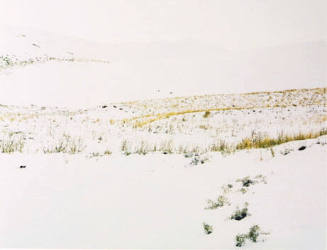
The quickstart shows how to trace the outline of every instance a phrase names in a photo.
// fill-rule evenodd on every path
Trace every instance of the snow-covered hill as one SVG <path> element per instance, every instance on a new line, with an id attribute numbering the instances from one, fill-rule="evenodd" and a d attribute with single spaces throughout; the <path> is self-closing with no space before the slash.
<path id="1" fill-rule="evenodd" d="M 222 49 L 213 42 L 190 40 L 129 43 L 99 43 L 35 30 L 19 29 L 0 29 L 0 248 L 75 248 L 228 249 L 326 249 L 326 183 L 327 142 L 326 43 L 319 41 L 242 51 Z"/>
<path id="2" fill-rule="evenodd" d="M 255 91 L 321 87 L 326 85 L 326 43 L 322 41 L 316 42 L 242 51 L 231 51 L 223 49 L 213 43 L 193 40 L 173 41 L 163 41 L 144 43 L 125 43 L 117 44 L 92 42 L 35 30 L 17 29 L 1 29 L 0 55 L 26 60 L 38 58 L 51 57 L 59 60 L 52 60 L 47 63 L 35 63 L 25 67 L 12 67 L 6 70 L 1 70 L 0 74 L 1 88 L 0 99 L 2 104 L 19 104 L 24 105 L 35 104 L 39 105 L 84 107 L 105 102 L 113 102 L 179 96 L 224 93 L 237 93 Z"/>
<path id="3" fill-rule="evenodd" d="M 195 96 L 179 98 L 157 99 L 136 102 L 108 103 L 90 108 L 77 109 L 33 106 L 0 106 L 0 222 L 0 247 L 13 248 L 170 248 L 187 249 L 191 248 L 236 249 L 240 246 L 249 249 L 324 249 L 326 237 L 326 147 L 327 143 L 326 88 L 242 94 Z"/>

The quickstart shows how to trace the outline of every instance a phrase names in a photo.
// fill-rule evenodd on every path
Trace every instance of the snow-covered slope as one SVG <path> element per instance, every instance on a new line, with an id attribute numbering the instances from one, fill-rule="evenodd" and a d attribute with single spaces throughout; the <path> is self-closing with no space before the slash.
<path id="1" fill-rule="evenodd" d="M 327 143 L 326 88 L 242 94 L 197 96 L 106 104 L 88 109 L 75 109 L 28 106 L 0 106 L 0 222 L 0 247 L 15 248 L 118 248 L 238 249 L 237 243 L 248 249 L 326 249 L 326 148 Z"/>
<path id="2" fill-rule="evenodd" d="M 226 51 L 212 43 L 193 40 L 143 43 L 104 44 L 32 30 L 3 30 L 0 34 L 0 248 L 118 248 L 237 249 L 241 246 L 247 249 L 326 249 L 326 166 L 327 132 L 326 43 L 320 41 L 309 43 L 245 51 Z"/>
<path id="3" fill-rule="evenodd" d="M 1 33 L 0 46 L 0 55 L 15 56 L 19 58 L 31 58 L 48 56 L 60 59 L 65 58 L 75 58 L 75 62 L 52 61 L 48 63 L 37 63 L 29 66 L 9 69 L 0 71 L 1 88 L 5 90 L 0 92 L 0 99 L 3 104 L 30 104 L 60 106 L 88 106 L 106 102 L 123 101 L 176 96 L 223 93 L 235 93 L 255 91 L 321 87 L 326 85 L 326 43 L 322 41 L 245 51 L 231 51 L 222 49 L 214 43 L 206 43 L 194 40 L 179 41 L 139 43 L 104 44 L 32 30 L 8 30 L 3 29 Z M 110 63 L 102 63 L 96 60 L 106 61 Z"/>

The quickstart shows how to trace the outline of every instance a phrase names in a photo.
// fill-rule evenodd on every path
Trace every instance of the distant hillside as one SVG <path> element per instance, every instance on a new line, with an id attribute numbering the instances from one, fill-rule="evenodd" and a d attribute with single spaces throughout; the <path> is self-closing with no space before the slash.
<path id="1" fill-rule="evenodd" d="M 327 44 L 321 41 L 302 44 L 287 45 L 256 50 L 242 51 L 231 51 L 222 49 L 212 43 L 204 43 L 193 40 L 168 42 L 105 44 L 91 42 L 76 38 L 71 38 L 39 31 L 23 30 L 1 30 L 0 56 L 9 56 L 24 61 L 38 57 L 44 58 L 49 57 L 59 58 L 48 64 L 33 64 L 32 66 L 0 71 L 0 79 L 3 90 L 0 94 L 0 98 L 4 104 L 32 104 L 58 106 L 85 106 L 96 105 L 103 102 L 112 102 L 191 95 L 196 95 L 222 93 L 235 93 L 255 91 L 278 90 L 296 88 L 309 88 L 326 86 Z M 106 60 L 109 64 L 94 64 L 98 60 Z M 80 59 L 78 63 L 71 63 L 71 59 Z"/>

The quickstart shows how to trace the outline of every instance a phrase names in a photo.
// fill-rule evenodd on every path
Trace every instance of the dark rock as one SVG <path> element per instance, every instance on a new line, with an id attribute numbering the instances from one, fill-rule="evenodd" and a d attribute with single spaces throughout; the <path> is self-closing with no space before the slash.
<path id="1" fill-rule="evenodd" d="M 103 105 L 102 108 L 107 108 L 108 106 L 107 105 Z"/>
<path id="2" fill-rule="evenodd" d="M 306 148 L 306 146 L 301 146 L 301 147 L 297 149 L 300 151 L 307 149 Z"/>
<path id="3" fill-rule="evenodd" d="M 244 209 L 236 211 L 237 212 L 233 215 L 231 217 L 232 220 L 236 220 L 239 221 L 243 219 L 249 215 L 251 214 L 248 214 L 248 210 L 249 209 L 245 208 Z"/>
<path id="4" fill-rule="evenodd" d="M 241 212 L 243 213 L 234 216 L 234 219 L 238 221 L 241 220 L 247 216 L 248 215 L 244 212 Z"/>
<path id="5" fill-rule="evenodd" d="M 26 166 L 25 165 L 21 165 L 20 168 L 26 168 Z"/>

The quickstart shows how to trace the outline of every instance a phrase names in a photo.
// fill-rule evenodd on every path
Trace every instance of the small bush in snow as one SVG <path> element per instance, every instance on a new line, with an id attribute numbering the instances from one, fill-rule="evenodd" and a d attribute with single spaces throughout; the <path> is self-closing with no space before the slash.
<path id="1" fill-rule="evenodd" d="M 113 153 L 109 150 L 105 150 L 104 153 L 104 155 L 111 155 Z"/>
<path id="2" fill-rule="evenodd" d="M 216 209 L 220 207 L 223 207 L 225 205 L 230 205 L 229 201 L 228 200 L 225 196 L 220 195 L 217 199 L 216 201 L 208 200 L 208 207 L 207 205 L 206 209 Z"/>
<path id="3" fill-rule="evenodd" d="M 240 210 L 238 207 L 237 209 L 234 213 L 230 218 L 230 219 L 239 221 L 240 220 L 241 220 L 250 215 L 248 212 L 247 203 L 244 208 Z"/>
<path id="4" fill-rule="evenodd" d="M 257 242 L 257 238 L 259 237 L 260 233 L 260 227 L 257 225 L 255 225 L 251 227 L 249 232 L 248 234 L 248 238 L 253 242 Z"/>
<path id="5" fill-rule="evenodd" d="M 249 232 L 246 234 L 240 234 L 236 235 L 235 239 L 236 243 L 235 246 L 240 247 L 244 246 L 247 239 L 255 243 L 256 242 L 258 241 L 258 238 L 260 235 L 269 234 L 269 233 L 262 232 L 259 226 L 257 225 L 253 225 L 255 226 L 250 227 Z"/>
<path id="6" fill-rule="evenodd" d="M 203 227 L 205 234 L 211 234 L 213 231 L 213 226 L 206 223 L 203 223 Z"/>
<path id="7" fill-rule="evenodd" d="M 248 186 L 252 185 L 256 183 L 256 181 L 251 180 L 249 176 L 245 177 L 241 179 L 236 180 L 236 182 L 241 182 L 243 187 L 250 187 Z"/>
<path id="8" fill-rule="evenodd" d="M 263 233 L 258 225 L 255 225 L 250 228 L 248 233 L 246 234 L 238 234 L 235 239 L 236 243 L 235 245 L 238 247 L 240 247 L 244 246 L 247 239 L 255 243 L 260 235 L 261 234 L 266 234 L 268 233 Z"/>
<path id="9" fill-rule="evenodd" d="M 247 235 L 245 234 L 239 234 L 237 235 L 236 236 L 236 240 L 235 238 L 236 242 L 236 246 L 238 247 L 240 247 L 244 246 L 245 242 L 247 238 Z"/>

